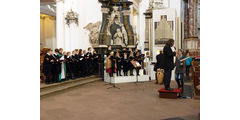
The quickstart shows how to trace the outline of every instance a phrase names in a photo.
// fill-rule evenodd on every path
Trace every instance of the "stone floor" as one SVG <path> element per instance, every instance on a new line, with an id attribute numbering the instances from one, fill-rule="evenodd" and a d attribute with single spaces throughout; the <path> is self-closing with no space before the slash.
<path id="1" fill-rule="evenodd" d="M 66 91 L 61 94 L 56 95 L 45 98 L 40 100 L 41 116 L 41 120 L 198 120 L 200 111 L 200 101 L 195 99 L 167 99 L 159 98 L 158 95 L 157 90 L 164 86 L 154 84 L 154 82 L 149 82 L 134 84 L 136 83 L 128 83 L 118 84 L 116 85 L 122 89 L 106 89 L 110 86 L 105 84 L 107 83 L 100 81 L 81 86 L 72 90 Z M 173 81 L 171 86 L 175 86 Z"/>

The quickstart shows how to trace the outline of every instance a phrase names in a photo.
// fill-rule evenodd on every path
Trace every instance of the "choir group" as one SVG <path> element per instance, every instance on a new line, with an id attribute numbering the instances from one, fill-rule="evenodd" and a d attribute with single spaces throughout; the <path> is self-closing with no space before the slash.
<path id="1" fill-rule="evenodd" d="M 137 49 L 136 48 L 134 52 L 131 47 L 127 51 L 127 48 L 123 48 L 122 50 L 116 49 L 117 50 L 112 50 L 111 46 L 109 46 L 107 51 L 106 68 L 106 72 L 109 73 L 110 77 L 113 77 L 113 73 L 116 73 L 117 76 L 122 76 L 122 71 L 123 69 L 123 74 L 124 76 L 128 76 L 128 71 L 130 71 L 130 76 L 134 76 L 133 71 L 135 68 L 136 70 L 136 75 L 139 75 L 139 71 L 142 67 L 143 69 L 144 54 L 141 54 L 141 51 Z"/>
<path id="2" fill-rule="evenodd" d="M 55 49 L 54 52 L 49 48 L 44 48 L 46 49 L 40 51 L 41 61 L 40 65 L 41 71 L 41 78 L 46 84 L 50 84 L 60 82 L 71 79 L 79 78 L 80 77 L 84 77 L 96 74 L 99 72 L 100 55 L 96 53 L 96 51 L 91 52 L 93 48 L 89 47 L 88 50 L 76 49 L 71 52 L 63 52 L 63 48 L 57 49 Z M 139 75 L 139 70 L 144 67 L 143 64 L 144 58 L 144 54 L 141 54 L 141 51 L 137 49 L 136 48 L 134 52 L 131 48 L 123 48 L 122 50 L 118 49 L 112 50 L 111 46 L 110 45 L 105 53 L 106 59 L 106 72 L 112 77 L 115 72 L 117 76 L 135 76 L 133 72 L 135 68 L 136 70 L 136 75 Z M 123 71 L 123 75 L 122 74 Z"/>
<path id="3" fill-rule="evenodd" d="M 41 74 L 46 84 L 61 82 L 65 80 L 73 79 L 81 77 L 84 77 L 92 75 L 97 73 L 98 68 L 98 64 L 99 56 L 96 52 L 96 51 L 91 52 L 93 48 L 89 47 L 88 51 L 80 49 L 75 49 L 72 53 L 70 52 L 63 52 L 63 48 L 57 49 L 55 49 L 54 52 L 50 49 L 46 49 L 43 51 L 41 51 L 42 55 L 41 72 L 44 74 Z"/>

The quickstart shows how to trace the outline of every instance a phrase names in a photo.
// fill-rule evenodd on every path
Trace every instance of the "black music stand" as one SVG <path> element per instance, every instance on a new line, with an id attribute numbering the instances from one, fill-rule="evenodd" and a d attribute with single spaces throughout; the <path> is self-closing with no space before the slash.
<path id="1" fill-rule="evenodd" d="M 138 76 L 140 76 L 140 75 L 137 75 L 137 73 L 136 73 L 136 82 L 135 83 L 137 85 L 137 83 L 144 83 L 144 82 L 140 82 L 138 81 Z M 141 68 L 141 67 L 136 67 L 137 69 L 139 69 L 139 73 Z M 140 69 L 139 68 L 140 68 Z"/>

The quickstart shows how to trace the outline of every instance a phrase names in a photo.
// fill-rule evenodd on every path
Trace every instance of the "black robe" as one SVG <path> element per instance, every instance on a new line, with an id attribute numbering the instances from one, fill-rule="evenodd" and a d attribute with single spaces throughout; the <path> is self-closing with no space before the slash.
<path id="1" fill-rule="evenodd" d="M 53 70 L 53 74 L 61 74 L 61 65 L 60 56 L 54 54 L 52 55 L 54 59 Z"/>
<path id="2" fill-rule="evenodd" d="M 173 52 L 171 48 L 168 44 L 166 44 L 163 49 L 163 69 L 166 70 L 173 70 L 174 68 L 174 57 L 176 54 L 176 52 Z"/>
<path id="3" fill-rule="evenodd" d="M 52 72 L 53 67 L 53 63 L 49 61 L 53 60 L 53 57 L 50 55 L 46 54 L 44 58 L 43 64 L 43 68 L 42 73 L 43 71 L 44 75 L 49 76 Z"/>
<path id="4" fill-rule="evenodd" d="M 164 62 L 164 58 L 163 54 L 159 54 L 156 56 L 157 64 L 156 62 L 156 67 L 155 67 L 156 69 L 155 72 L 158 68 L 163 69 L 163 64 L 164 66 L 163 60 Z"/>
<path id="5" fill-rule="evenodd" d="M 114 58 L 116 59 L 117 66 L 117 70 L 121 70 L 122 66 L 122 59 L 123 58 L 119 57 Z"/>
<path id="6" fill-rule="evenodd" d="M 129 63 L 129 59 L 128 58 L 124 58 L 123 56 L 122 61 L 123 71 L 126 72 L 127 72 L 129 68 L 128 65 L 129 67 L 128 61 Z"/>
<path id="7" fill-rule="evenodd" d="M 71 74 L 72 72 L 72 67 L 71 66 L 73 62 L 72 58 L 69 56 L 63 56 L 65 57 L 66 67 L 66 73 L 67 73 Z"/>

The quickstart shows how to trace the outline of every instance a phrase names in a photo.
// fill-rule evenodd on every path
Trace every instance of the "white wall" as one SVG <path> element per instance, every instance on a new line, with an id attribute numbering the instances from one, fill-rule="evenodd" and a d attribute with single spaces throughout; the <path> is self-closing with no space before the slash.
<path id="1" fill-rule="evenodd" d="M 58 44 L 57 44 L 58 49 L 60 47 L 64 48 L 64 50 L 71 51 L 75 49 L 86 49 L 91 46 L 88 35 L 89 32 L 87 30 L 83 29 L 87 24 L 91 22 L 94 23 L 98 21 L 101 21 L 102 18 L 101 5 L 97 0 L 65 0 L 64 4 L 62 8 L 63 9 L 63 13 L 58 13 L 57 14 L 57 19 L 59 19 L 58 17 L 64 17 L 64 18 L 59 20 L 64 22 L 64 24 L 65 25 L 57 25 L 57 29 L 61 29 L 63 30 L 58 30 L 57 34 L 60 36 L 57 40 Z M 74 23 L 71 23 L 70 26 L 66 25 L 65 17 L 68 11 L 72 10 L 71 9 L 79 14 L 79 22 L 78 20 L 79 25 L 78 26 Z M 58 8 L 59 7 L 57 3 L 57 10 Z M 63 16 L 61 16 L 61 14 L 65 15 Z M 65 40 L 60 40 L 63 38 Z M 61 23 L 62 22 L 58 23 L 61 24 Z"/>
<path id="2" fill-rule="evenodd" d="M 140 7 L 139 10 L 139 17 L 140 21 L 139 32 L 139 45 L 141 49 L 142 53 L 144 51 L 144 47 L 145 35 L 145 16 L 144 14 L 148 8 L 149 2 L 148 0 L 142 0 L 139 6 Z"/>
<path id="3" fill-rule="evenodd" d="M 170 6 L 168 7 L 175 9 L 176 11 L 176 17 L 181 17 L 181 0 L 169 0 L 170 2 Z"/>

